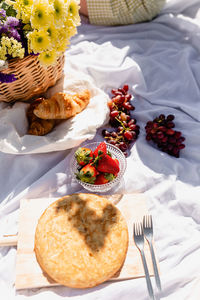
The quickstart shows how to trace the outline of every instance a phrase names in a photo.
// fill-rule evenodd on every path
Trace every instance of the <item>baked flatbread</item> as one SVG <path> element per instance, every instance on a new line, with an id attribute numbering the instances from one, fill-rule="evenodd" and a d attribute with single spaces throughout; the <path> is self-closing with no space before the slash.
<path id="1" fill-rule="evenodd" d="M 86 288 L 95 286 L 105 281 L 114 275 L 121 267 L 125 259 L 128 246 L 128 231 L 126 222 L 119 209 L 107 199 L 98 195 L 81 193 L 66 196 L 56 201 L 47 208 L 40 218 L 38 222 L 35 234 L 35 252 L 37 260 L 43 270 L 53 279 L 60 284 L 76 288 Z"/>

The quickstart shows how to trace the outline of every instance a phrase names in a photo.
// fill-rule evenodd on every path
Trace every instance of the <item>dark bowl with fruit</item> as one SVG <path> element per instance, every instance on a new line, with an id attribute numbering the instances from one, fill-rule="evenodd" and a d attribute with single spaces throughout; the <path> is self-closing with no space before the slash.
<path id="1" fill-rule="evenodd" d="M 112 188 L 116 185 L 120 183 L 126 169 L 126 159 L 122 151 L 118 148 L 113 145 L 109 144 L 105 142 L 97 142 L 93 143 L 89 143 L 77 148 L 74 153 L 73 158 L 71 164 L 71 170 L 73 179 L 80 184 L 86 189 L 92 192 L 106 192 Z"/>

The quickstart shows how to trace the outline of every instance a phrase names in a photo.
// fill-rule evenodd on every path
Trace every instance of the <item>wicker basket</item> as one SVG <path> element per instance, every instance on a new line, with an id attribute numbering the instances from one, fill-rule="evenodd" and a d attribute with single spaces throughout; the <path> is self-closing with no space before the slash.
<path id="1" fill-rule="evenodd" d="M 4 70 L 4 73 L 13 73 L 17 79 L 16 81 L 9 83 L 0 83 L 0 101 L 10 102 L 19 100 L 21 101 L 25 101 L 42 94 L 50 87 L 54 85 L 61 77 L 63 72 L 64 60 L 64 55 L 58 58 L 56 65 L 50 66 L 46 68 L 42 66 L 36 56 L 30 55 L 22 59 L 14 59 L 9 62 L 8 68 Z"/>

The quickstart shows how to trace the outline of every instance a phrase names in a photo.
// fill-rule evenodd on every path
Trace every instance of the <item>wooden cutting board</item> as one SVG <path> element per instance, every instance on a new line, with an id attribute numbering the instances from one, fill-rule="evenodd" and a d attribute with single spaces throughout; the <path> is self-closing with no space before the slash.
<path id="1" fill-rule="evenodd" d="M 16 289 L 23 289 L 45 287 L 58 285 L 44 273 L 37 262 L 34 252 L 34 235 L 38 220 L 45 209 L 53 202 L 59 198 L 42 198 L 40 199 L 22 199 L 20 205 L 20 211 L 18 233 L 16 268 L 16 280 L 15 285 Z M 139 194 L 131 194 L 107 196 L 120 210 L 124 216 L 127 222 L 129 233 L 129 245 L 127 255 L 124 264 L 117 274 L 109 280 L 119 280 L 143 277 L 145 276 L 141 259 L 140 253 L 136 247 L 133 240 L 133 222 L 138 221 L 142 221 L 144 215 L 148 213 L 144 196 L 145 195 L 137 193 Z M 145 242 L 145 253 L 150 275 L 153 276 L 153 267 L 152 265 L 149 247 L 147 242 Z"/>

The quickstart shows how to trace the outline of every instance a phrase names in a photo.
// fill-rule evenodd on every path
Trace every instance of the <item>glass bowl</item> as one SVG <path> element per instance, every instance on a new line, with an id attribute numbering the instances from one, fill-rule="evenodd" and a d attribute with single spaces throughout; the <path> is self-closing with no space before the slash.
<path id="1" fill-rule="evenodd" d="M 79 166 L 76 160 L 75 155 L 76 150 L 80 147 L 85 147 L 89 148 L 93 151 L 95 150 L 100 143 L 101 142 L 95 142 L 93 143 L 83 144 L 83 145 L 76 148 L 71 162 L 71 168 L 72 178 L 77 182 L 83 186 L 86 190 L 96 193 L 99 193 L 106 192 L 112 188 L 116 185 L 119 184 L 123 176 L 126 169 L 127 164 L 125 155 L 123 153 L 120 149 L 113 145 L 106 143 L 107 149 L 111 154 L 113 158 L 117 158 L 119 162 L 119 166 L 120 170 L 116 178 L 109 182 L 105 184 L 98 185 L 82 182 L 81 180 L 77 179 L 75 174 L 77 171 Z"/>

